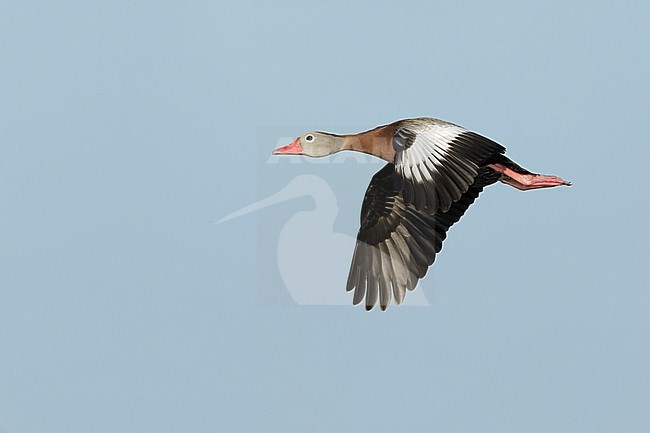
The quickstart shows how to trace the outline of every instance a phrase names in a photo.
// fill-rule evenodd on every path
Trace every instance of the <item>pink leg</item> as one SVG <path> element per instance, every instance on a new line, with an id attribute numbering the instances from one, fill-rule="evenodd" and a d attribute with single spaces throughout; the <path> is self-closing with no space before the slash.
<path id="1" fill-rule="evenodd" d="M 559 177 L 535 174 L 522 174 L 500 164 L 490 164 L 489 167 L 498 172 L 503 174 L 508 177 L 501 181 L 520 190 L 526 190 L 551 187 L 563 185 L 571 186 L 570 182 L 565 181 Z"/>

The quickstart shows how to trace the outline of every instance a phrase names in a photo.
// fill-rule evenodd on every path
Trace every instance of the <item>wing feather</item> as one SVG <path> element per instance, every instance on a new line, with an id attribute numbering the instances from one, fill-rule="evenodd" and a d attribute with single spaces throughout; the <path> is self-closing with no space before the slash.
<path id="1" fill-rule="evenodd" d="M 394 298 L 396 304 L 402 303 L 407 292 L 415 288 L 419 280 L 424 277 L 440 251 L 448 229 L 460 218 L 486 185 L 495 182 L 497 178 L 491 169 L 481 168 L 473 184 L 457 201 L 453 202 L 446 213 L 440 209 L 432 215 L 428 210 L 420 210 L 413 204 L 406 203 L 403 192 L 394 189 L 397 170 L 393 164 L 388 164 L 372 177 L 365 195 L 361 215 L 361 226 L 358 234 L 347 283 L 346 290 L 354 291 L 353 302 L 356 306 L 365 299 L 365 308 L 370 310 L 379 302 L 381 309 L 386 309 Z"/>
<path id="2" fill-rule="evenodd" d="M 394 185 L 396 190 L 402 192 L 406 204 L 413 204 L 417 210 L 425 210 L 432 215 L 440 210 L 447 212 L 454 202 L 458 201 L 473 183 L 483 163 L 493 156 L 504 153 L 506 149 L 495 142 L 459 126 L 435 119 L 421 118 L 404 120 L 399 123 L 393 136 L 393 147 L 396 153 L 395 160 L 395 174 Z"/>

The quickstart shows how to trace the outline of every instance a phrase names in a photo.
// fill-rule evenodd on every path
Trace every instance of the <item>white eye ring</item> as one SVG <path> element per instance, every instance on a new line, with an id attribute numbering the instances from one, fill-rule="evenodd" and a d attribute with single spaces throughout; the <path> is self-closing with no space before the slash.
<path id="1" fill-rule="evenodd" d="M 305 141 L 309 142 L 313 142 L 314 140 L 314 136 L 310 134 L 309 134 L 305 136 Z"/>

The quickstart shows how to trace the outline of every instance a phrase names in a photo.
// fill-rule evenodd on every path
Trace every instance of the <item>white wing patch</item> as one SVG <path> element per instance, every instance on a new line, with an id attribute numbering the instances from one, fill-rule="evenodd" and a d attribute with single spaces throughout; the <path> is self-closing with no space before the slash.
<path id="1" fill-rule="evenodd" d="M 393 145 L 396 152 L 395 162 L 396 188 L 402 191 L 406 202 L 414 204 L 417 209 L 433 214 L 439 209 L 445 212 L 467 191 L 474 181 L 480 164 L 491 155 L 505 151 L 499 144 L 459 126 L 443 122 L 426 119 L 413 119 L 403 122 L 396 131 L 393 138 Z"/>

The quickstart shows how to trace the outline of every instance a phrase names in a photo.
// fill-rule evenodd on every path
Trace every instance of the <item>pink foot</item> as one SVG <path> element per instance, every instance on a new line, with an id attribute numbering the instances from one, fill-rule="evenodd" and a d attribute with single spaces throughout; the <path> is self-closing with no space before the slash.
<path id="1" fill-rule="evenodd" d="M 571 186 L 571 183 L 556 176 L 552 176 L 535 174 L 524 174 L 516 172 L 515 171 L 500 164 L 490 164 L 489 167 L 503 174 L 508 177 L 502 180 L 505 183 L 521 190 L 526 190 L 544 188 L 553 187 L 562 185 Z"/>

